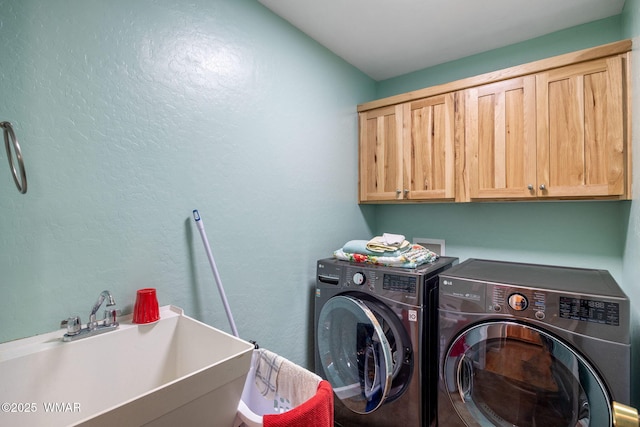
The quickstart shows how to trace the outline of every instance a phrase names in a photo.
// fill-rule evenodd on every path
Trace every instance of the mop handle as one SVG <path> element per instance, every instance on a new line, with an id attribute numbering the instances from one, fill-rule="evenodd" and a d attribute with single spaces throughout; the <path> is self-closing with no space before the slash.
<path id="1" fill-rule="evenodd" d="M 234 336 L 240 338 L 230 309 L 225 293 L 216 265 L 206 234 L 203 223 L 199 214 L 198 210 L 193 210 L 193 216 L 203 241 L 204 246 L 211 266 L 218 289 L 220 295 L 223 303 L 226 314 Z"/>

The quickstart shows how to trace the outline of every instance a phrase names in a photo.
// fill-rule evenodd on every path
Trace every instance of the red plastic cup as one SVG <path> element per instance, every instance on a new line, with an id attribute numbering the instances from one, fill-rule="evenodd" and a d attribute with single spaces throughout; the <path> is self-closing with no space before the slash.
<path id="1" fill-rule="evenodd" d="M 136 301 L 134 307 L 133 322 L 137 324 L 145 324 L 154 322 L 160 319 L 159 310 L 159 306 L 156 294 L 156 288 L 144 288 L 137 291 Z"/>

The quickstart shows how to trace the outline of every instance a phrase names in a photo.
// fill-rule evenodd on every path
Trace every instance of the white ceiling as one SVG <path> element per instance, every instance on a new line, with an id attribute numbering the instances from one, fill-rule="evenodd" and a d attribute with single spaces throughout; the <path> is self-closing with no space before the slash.
<path id="1" fill-rule="evenodd" d="M 257 0 L 262 4 L 323 45 L 377 81 L 397 76 L 471 55 L 516 43 L 577 25 L 620 14 L 625 0 Z"/>

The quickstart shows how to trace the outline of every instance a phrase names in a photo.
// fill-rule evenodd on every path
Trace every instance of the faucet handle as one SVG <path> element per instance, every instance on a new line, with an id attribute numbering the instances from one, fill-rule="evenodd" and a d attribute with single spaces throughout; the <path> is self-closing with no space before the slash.
<path id="1" fill-rule="evenodd" d="M 104 326 L 110 326 L 114 324 L 117 324 L 117 317 L 121 315 L 121 310 L 119 309 L 106 309 L 104 313 Z"/>
<path id="2" fill-rule="evenodd" d="M 72 316 L 62 321 L 60 327 L 62 328 L 66 327 L 68 336 L 69 335 L 75 335 L 79 333 L 81 329 L 81 322 L 79 316 Z"/>

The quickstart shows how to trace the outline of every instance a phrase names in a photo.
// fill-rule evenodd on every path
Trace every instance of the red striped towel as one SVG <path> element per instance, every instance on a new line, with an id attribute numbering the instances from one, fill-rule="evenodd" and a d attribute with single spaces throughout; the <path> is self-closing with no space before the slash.
<path id="1" fill-rule="evenodd" d="M 334 399 L 332 387 L 328 381 L 322 380 L 319 384 L 316 394 L 305 402 L 298 406 L 288 411 L 281 414 L 268 414 L 263 416 L 263 427 L 333 427 L 334 423 Z"/>

